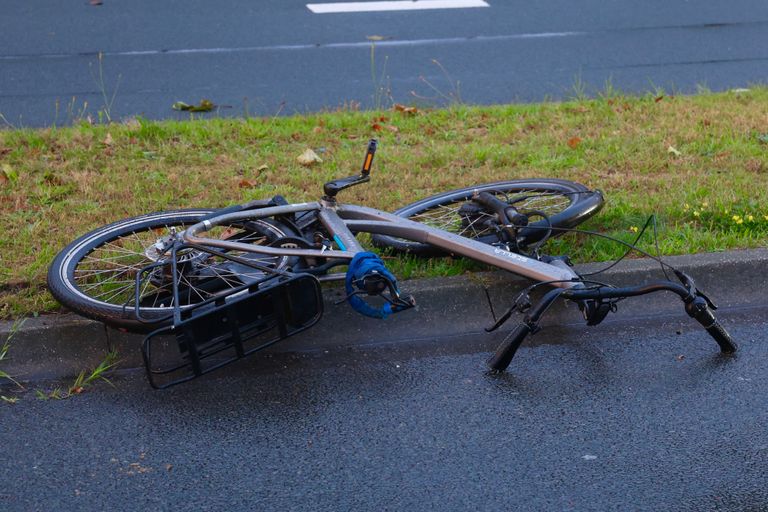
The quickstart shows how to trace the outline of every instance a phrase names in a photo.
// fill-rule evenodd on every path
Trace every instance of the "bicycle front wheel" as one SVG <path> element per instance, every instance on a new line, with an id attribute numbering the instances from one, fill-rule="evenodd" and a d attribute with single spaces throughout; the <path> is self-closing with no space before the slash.
<path id="1" fill-rule="evenodd" d="M 157 268 L 142 283 L 139 295 L 139 308 L 141 317 L 149 322 L 139 321 L 136 316 L 136 276 L 142 269 L 155 262 L 170 262 L 170 254 L 157 249 L 161 240 L 198 222 L 213 210 L 179 210 L 154 213 L 119 221 L 95 230 L 77 239 L 62 250 L 53 261 L 48 272 L 48 287 L 52 294 L 62 305 L 83 316 L 135 332 L 147 332 L 164 325 L 175 306 L 169 264 Z M 223 257 L 188 249 L 177 253 L 177 279 L 180 289 L 178 306 L 183 308 L 203 301 L 247 282 L 257 280 L 266 275 L 264 271 L 241 265 L 234 265 Z M 205 235 L 210 238 L 235 239 L 239 242 L 254 244 L 269 244 L 282 237 L 294 234 L 289 229 L 275 221 L 258 219 L 238 225 L 218 227 Z M 253 259 L 263 268 L 280 270 L 288 265 L 290 258 L 241 253 L 237 256 Z"/>
<path id="2" fill-rule="evenodd" d="M 547 236 L 553 237 L 562 234 L 558 229 L 568 229 L 576 227 L 599 211 L 603 204 L 602 194 L 598 191 L 593 191 L 581 184 L 565 180 L 553 179 L 522 179 L 483 184 L 454 190 L 431 196 L 398 209 L 393 214 L 443 230 L 490 244 L 499 241 L 497 234 L 483 220 L 495 215 L 478 207 L 467 209 L 467 205 L 475 192 L 491 192 L 524 214 L 531 214 L 532 221 L 529 227 L 521 229 L 518 233 L 518 243 L 521 248 L 534 244 Z M 379 247 L 389 247 L 397 251 L 429 256 L 442 254 L 441 250 L 426 244 L 384 235 L 373 235 L 373 243 Z"/>

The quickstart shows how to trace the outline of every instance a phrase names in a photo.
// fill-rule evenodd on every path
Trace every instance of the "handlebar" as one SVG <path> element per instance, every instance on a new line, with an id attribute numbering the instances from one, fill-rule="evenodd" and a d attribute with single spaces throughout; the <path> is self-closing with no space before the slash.
<path id="1" fill-rule="evenodd" d="M 617 299 L 642 295 L 659 291 L 670 291 L 678 295 L 684 302 L 686 313 L 701 324 L 707 332 L 718 344 L 722 353 L 731 354 L 737 351 L 738 347 L 728 332 L 716 318 L 713 312 L 716 307 L 707 297 L 696 288 L 692 279 L 681 272 L 676 272 L 682 284 L 666 281 L 633 287 L 615 288 L 602 287 L 589 289 L 576 287 L 550 290 L 530 311 L 522 322 L 507 336 L 487 362 L 492 371 L 499 372 L 507 368 L 527 335 L 537 332 L 539 319 L 557 297 L 581 302 L 592 301 L 597 304 L 603 303 L 607 299 Z"/>

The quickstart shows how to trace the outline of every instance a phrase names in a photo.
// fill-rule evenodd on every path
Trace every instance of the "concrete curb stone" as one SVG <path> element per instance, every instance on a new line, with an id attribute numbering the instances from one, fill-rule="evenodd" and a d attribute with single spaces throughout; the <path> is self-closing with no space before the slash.
<path id="1" fill-rule="evenodd" d="M 419 339 L 453 343 L 465 343 L 468 335 L 487 336 L 486 351 L 494 348 L 500 336 L 484 334 L 483 328 L 492 323 L 488 302 L 489 296 L 498 315 L 505 310 L 528 281 L 508 273 L 498 271 L 404 282 L 400 287 L 416 297 L 418 307 L 383 321 L 361 316 L 345 305 L 333 305 L 341 296 L 341 289 L 325 289 L 325 317 L 315 326 L 270 348 L 272 352 L 316 352 L 345 350 L 355 346 L 373 350 L 378 345 L 406 344 Z M 143 336 L 120 332 L 72 314 L 62 314 L 27 319 L 22 327 L 14 332 L 12 322 L 0 323 L 0 339 L 4 340 L 13 333 L 10 351 L 2 369 L 22 381 L 69 377 L 97 365 L 111 349 L 119 351 L 122 368 L 136 368 L 142 366 L 139 348 Z M 665 261 L 691 275 L 697 283 L 718 305 L 731 308 L 762 303 L 768 288 L 768 249 L 745 250 L 667 257 Z M 649 258 L 626 261 L 595 278 L 619 286 L 664 279 L 658 263 Z M 655 294 L 644 298 L 625 301 L 617 314 L 646 316 L 658 313 L 684 313 L 676 298 L 666 294 Z M 579 322 L 580 316 L 576 307 L 568 307 L 561 301 L 545 318 L 545 325 Z M 606 262 L 576 266 L 582 274 L 607 267 Z M 503 333 L 514 326 L 514 318 L 503 329 Z"/>

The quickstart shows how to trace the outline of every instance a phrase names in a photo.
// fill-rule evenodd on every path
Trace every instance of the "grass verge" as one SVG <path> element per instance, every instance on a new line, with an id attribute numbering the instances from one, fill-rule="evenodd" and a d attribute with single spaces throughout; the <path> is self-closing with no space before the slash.
<path id="1" fill-rule="evenodd" d="M 456 106 L 443 110 L 344 111 L 293 117 L 151 122 L 141 119 L 103 125 L 82 124 L 67 128 L 0 131 L 0 259 L 0 317 L 9 318 L 56 310 L 57 306 L 45 290 L 45 271 L 56 252 L 78 235 L 114 220 L 151 211 L 198 206 L 220 206 L 281 193 L 293 202 L 318 198 L 323 182 L 358 171 L 367 138 L 375 136 L 382 140 L 371 183 L 343 192 L 340 199 L 389 210 L 443 190 L 494 180 L 533 177 L 557 177 L 581 182 L 604 191 L 608 201 L 604 211 L 584 227 L 630 240 L 651 212 L 659 217 L 659 247 L 664 255 L 763 246 L 768 238 L 768 88 L 754 88 L 746 92 L 732 92 L 685 97 L 657 96 L 628 97 L 612 93 L 597 99 L 580 99 L 572 102 L 480 107 Z M 550 242 L 550 253 L 569 253 L 577 260 L 606 260 L 620 256 L 623 248 L 601 239 L 569 236 Z M 437 259 L 423 262 L 403 258 L 391 264 L 401 278 L 462 272 L 473 265 Z M 295 158 L 311 147 L 324 161 L 312 167 L 301 166 Z"/>

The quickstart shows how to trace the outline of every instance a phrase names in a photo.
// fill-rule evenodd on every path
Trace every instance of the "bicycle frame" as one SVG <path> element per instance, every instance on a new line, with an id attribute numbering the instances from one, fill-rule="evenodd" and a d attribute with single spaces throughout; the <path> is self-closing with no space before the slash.
<path id="1" fill-rule="evenodd" d="M 554 287 L 569 288 L 582 285 L 576 281 L 580 277 L 563 262 L 547 263 L 435 228 L 375 209 L 362 206 L 334 204 L 330 205 L 322 201 L 278 206 L 226 214 L 207 219 L 190 227 L 180 234 L 186 243 L 275 256 L 298 256 L 332 258 L 351 260 L 356 253 L 364 251 L 353 234 L 361 232 L 388 235 L 433 245 L 451 253 L 472 259 L 541 282 L 551 282 Z M 208 238 L 199 235 L 218 225 L 240 221 L 317 210 L 319 219 L 341 250 L 296 249 L 261 246 Z"/>

